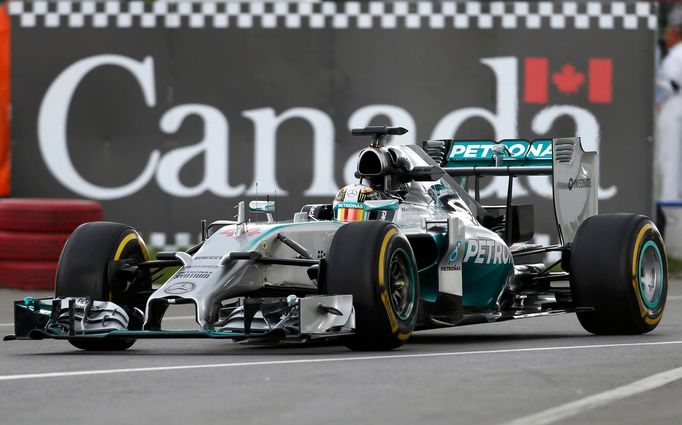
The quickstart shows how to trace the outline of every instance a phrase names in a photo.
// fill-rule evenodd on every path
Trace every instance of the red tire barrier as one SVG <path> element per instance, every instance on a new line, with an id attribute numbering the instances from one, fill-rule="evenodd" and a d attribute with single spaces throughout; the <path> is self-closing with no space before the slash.
<path id="1" fill-rule="evenodd" d="M 0 231 L 0 260 L 39 261 L 57 261 L 64 245 L 69 236 L 69 233 L 30 233 L 6 232 Z"/>
<path id="2" fill-rule="evenodd" d="M 102 207 L 98 202 L 83 200 L 46 199 L 21 199 L 15 198 L 0 200 L 0 230 L 31 232 L 70 233 L 79 225 L 85 222 L 102 220 L 103 216 Z"/>
<path id="3" fill-rule="evenodd" d="M 20 289 L 49 290 L 54 289 L 54 285 L 57 265 L 57 262 L 27 262 L 5 261 L 0 261 L 0 287 Z"/>

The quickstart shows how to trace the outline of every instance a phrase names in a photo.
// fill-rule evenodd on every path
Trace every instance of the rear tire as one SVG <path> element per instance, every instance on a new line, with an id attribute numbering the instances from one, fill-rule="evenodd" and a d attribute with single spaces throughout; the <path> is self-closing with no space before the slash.
<path id="1" fill-rule="evenodd" d="M 419 284 L 416 263 L 410 244 L 400 230 L 393 224 L 381 221 L 352 222 L 343 226 L 336 232 L 328 254 L 327 273 L 327 293 L 332 294 L 352 294 L 355 313 L 355 335 L 345 338 L 345 345 L 354 350 L 389 350 L 401 346 L 410 336 L 416 323 L 419 295 Z"/>
<path id="2" fill-rule="evenodd" d="M 112 302 L 124 308 L 131 319 L 135 307 L 140 307 L 140 300 L 131 297 L 131 291 L 122 291 L 128 284 L 121 275 L 110 273 L 109 266 L 111 261 L 130 259 L 137 262 L 145 261 L 149 258 L 146 246 L 138 233 L 132 227 L 117 223 L 105 222 L 91 222 L 79 226 L 68 239 L 61 254 L 58 265 L 55 286 L 55 297 L 91 297 L 95 300 Z M 115 351 L 124 350 L 134 345 L 135 339 L 124 339 L 80 340 L 74 339 L 69 341 L 72 345 L 83 350 L 102 351 Z M 151 279 L 148 271 L 141 271 L 141 275 L 135 281 L 135 291 L 151 289 Z"/>
<path id="3" fill-rule="evenodd" d="M 663 240 L 654 223 L 646 216 L 629 214 L 609 214 L 590 217 L 578 228 L 570 256 L 571 288 L 574 304 L 577 308 L 590 307 L 595 311 L 578 311 L 577 316 L 584 329 L 595 334 L 640 334 L 652 331 L 660 321 L 665 307 L 668 285 L 667 279 L 668 267 Z"/>

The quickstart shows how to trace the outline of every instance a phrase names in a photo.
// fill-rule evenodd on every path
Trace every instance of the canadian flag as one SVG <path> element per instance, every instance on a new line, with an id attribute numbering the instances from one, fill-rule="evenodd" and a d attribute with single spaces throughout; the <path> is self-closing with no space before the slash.
<path id="1" fill-rule="evenodd" d="M 588 62 L 588 74 L 581 72 L 568 62 L 550 75 L 550 66 L 548 58 L 538 57 L 529 57 L 524 59 L 524 102 L 532 104 L 548 104 L 550 84 L 554 85 L 559 93 L 569 96 L 579 92 L 582 86 L 587 82 L 588 100 L 592 103 L 612 103 L 612 58 L 590 58 Z"/>

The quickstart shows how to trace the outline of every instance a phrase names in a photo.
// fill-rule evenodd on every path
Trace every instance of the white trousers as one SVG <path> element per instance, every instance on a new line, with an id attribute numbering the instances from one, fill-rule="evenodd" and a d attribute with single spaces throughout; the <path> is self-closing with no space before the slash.
<path id="1" fill-rule="evenodd" d="M 661 107 L 656 118 L 655 168 L 659 187 L 658 199 L 670 200 L 682 198 L 682 168 L 680 164 L 682 160 L 682 95 L 676 95 L 669 98 Z"/>

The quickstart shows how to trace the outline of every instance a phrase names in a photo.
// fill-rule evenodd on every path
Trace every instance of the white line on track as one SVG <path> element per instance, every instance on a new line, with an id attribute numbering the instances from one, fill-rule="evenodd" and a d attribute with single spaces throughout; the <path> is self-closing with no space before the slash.
<path id="1" fill-rule="evenodd" d="M 623 386 L 568 403 L 534 414 L 508 422 L 502 425 L 548 425 L 593 409 L 603 406 L 612 402 L 633 396 L 668 384 L 682 378 L 682 367 L 673 369 L 659 373 Z"/>
<path id="2" fill-rule="evenodd" d="M 442 357 L 512 353 L 571 350 L 654 346 L 682 344 L 682 340 L 670 341 L 612 344 L 525 348 L 493 350 L 453 352 L 367 356 L 347 357 L 331 357 L 308 359 L 269 361 L 187 365 L 116 369 L 38 373 L 30 374 L 0 375 L 0 381 L 10 381 L 49 378 L 115 374 L 149 372 L 220 368 L 260 366 L 307 364 L 380 360 Z"/>

